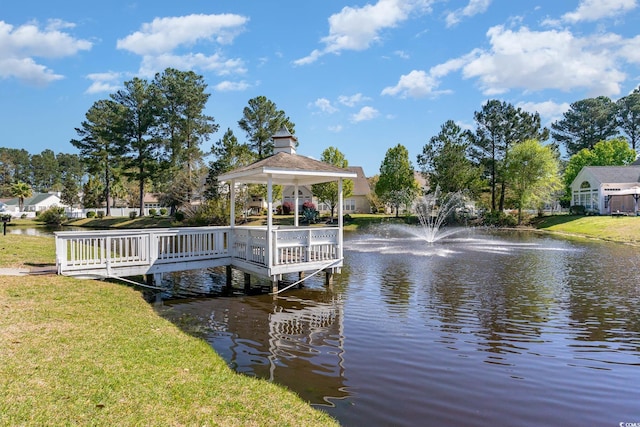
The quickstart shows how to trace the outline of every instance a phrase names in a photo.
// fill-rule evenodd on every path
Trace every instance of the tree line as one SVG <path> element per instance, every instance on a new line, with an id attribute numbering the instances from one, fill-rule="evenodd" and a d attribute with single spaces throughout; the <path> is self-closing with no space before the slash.
<path id="1" fill-rule="evenodd" d="M 441 125 L 439 133 L 429 139 L 416 159 L 420 171 L 427 180 L 431 189 L 440 188 L 442 193 L 465 192 L 496 215 L 508 207 L 517 207 L 521 221 L 523 208 L 540 208 L 555 198 L 566 208 L 571 200 L 570 184 L 583 166 L 627 165 L 635 160 L 640 136 L 640 90 L 636 90 L 615 102 L 606 97 L 589 98 L 573 103 L 563 117 L 551 124 L 551 130 L 543 127 L 538 113 L 530 113 L 509 103 L 491 99 L 474 113 L 475 129 L 464 129 L 451 119 Z M 400 206 L 410 204 L 420 190 L 413 178 L 413 165 L 404 146 L 400 144 L 387 151 L 375 184 L 376 194 L 383 202 L 394 207 L 397 213 Z M 562 159 L 560 147 L 565 149 L 568 159 Z"/>
<path id="2" fill-rule="evenodd" d="M 125 202 L 127 206 L 137 206 L 143 215 L 145 193 L 156 194 L 161 204 L 174 210 L 183 205 L 215 197 L 219 192 L 216 177 L 220 174 L 270 155 L 273 150 L 272 134 L 285 125 L 291 133 L 295 133 L 295 124 L 272 102 L 262 95 L 250 100 L 237 124 L 246 134 L 247 142 L 240 144 L 230 128 L 206 153 L 201 147 L 219 128 L 214 118 L 203 113 L 210 97 L 203 77 L 192 72 L 167 68 L 164 72 L 156 74 L 152 81 L 136 78 L 124 83 L 123 88 L 92 104 L 86 113 L 85 118 L 75 130 L 78 136 L 70 141 L 80 154 L 55 154 L 51 149 L 31 156 L 26 150 L 0 148 L 0 191 L 4 197 L 17 197 L 18 188 L 22 188 L 21 195 L 30 195 L 25 188 L 38 192 L 61 191 L 63 202 L 72 206 L 106 207 L 106 214 L 110 215 L 110 207 L 118 200 Z M 206 166 L 204 158 L 213 153 L 213 160 Z"/>
<path id="3" fill-rule="evenodd" d="M 80 154 L 55 153 L 48 149 L 32 156 L 24 149 L 0 148 L 0 192 L 3 197 L 25 194 L 25 186 L 37 192 L 61 191 L 64 204 L 107 208 L 107 214 L 117 199 L 138 207 L 143 215 L 145 193 L 155 194 L 163 205 L 175 209 L 197 202 L 220 199 L 221 191 L 217 178 L 221 174 L 271 155 L 273 151 L 271 136 L 284 126 L 295 135 L 295 124 L 275 103 L 262 95 L 249 100 L 237 124 L 247 139 L 241 143 L 230 128 L 206 152 L 200 147 L 220 129 L 214 118 L 203 113 L 210 97 L 203 77 L 193 72 L 168 68 L 150 80 L 135 78 L 124 83 L 123 88 L 93 103 L 76 129 L 77 137 L 70 141 Z M 581 167 L 588 165 L 628 164 L 634 160 L 640 134 L 640 91 L 636 90 L 615 102 L 605 96 L 577 101 L 549 129 L 542 127 L 539 113 L 530 113 L 507 102 L 490 100 L 474 113 L 474 129 L 465 129 L 451 119 L 441 125 L 439 133 L 428 140 L 416 158 L 418 169 L 427 179 L 431 189 L 439 187 L 442 193 L 464 191 L 492 212 L 502 212 L 506 207 L 527 208 L 540 205 L 555 197 L 567 203 L 570 197 L 568 186 Z M 372 179 L 374 194 L 381 202 L 398 210 L 400 206 L 409 204 L 421 190 L 413 178 L 414 169 L 404 145 L 400 143 L 388 150 L 377 175 Z M 335 185 L 320 185 L 312 190 L 333 209 L 337 201 Z M 322 160 L 346 168 L 349 162 L 336 147 L 329 147 L 323 152 Z M 238 200 L 265 192 L 260 186 L 249 186 Z M 560 147 L 565 149 L 568 159 L 562 159 Z M 352 185 L 346 184 L 345 191 L 350 192 Z M 205 164 L 207 154 L 213 159 Z"/>

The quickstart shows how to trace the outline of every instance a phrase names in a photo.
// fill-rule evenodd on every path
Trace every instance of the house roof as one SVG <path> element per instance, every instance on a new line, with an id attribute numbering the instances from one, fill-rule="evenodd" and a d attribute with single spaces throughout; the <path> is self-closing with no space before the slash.
<path id="1" fill-rule="evenodd" d="M 356 178 L 352 180 L 354 181 L 353 196 L 359 196 L 368 195 L 371 191 L 368 180 L 367 180 L 362 167 L 358 166 L 351 166 L 347 168 L 347 170 L 356 174 Z"/>
<path id="2" fill-rule="evenodd" d="M 614 183 L 618 184 L 627 183 L 636 183 L 640 182 L 640 166 L 633 166 L 585 166 L 581 172 L 590 174 L 592 176 L 601 183 Z M 580 178 L 583 179 L 584 175 Z"/>
<path id="3" fill-rule="evenodd" d="M 24 199 L 24 206 L 32 206 L 40 204 L 50 198 L 54 197 L 59 200 L 58 196 L 53 194 L 45 193 L 38 193 L 33 196 Z M 14 206 L 19 206 L 19 198 L 12 198 L 3 202 L 7 205 Z"/>
<path id="4" fill-rule="evenodd" d="M 341 178 L 356 178 L 356 173 L 307 157 L 292 153 L 280 152 L 256 162 L 248 166 L 218 176 L 219 181 L 228 181 L 235 180 L 236 182 L 266 184 L 270 175 L 273 184 L 284 185 L 308 185 L 337 180 Z"/>

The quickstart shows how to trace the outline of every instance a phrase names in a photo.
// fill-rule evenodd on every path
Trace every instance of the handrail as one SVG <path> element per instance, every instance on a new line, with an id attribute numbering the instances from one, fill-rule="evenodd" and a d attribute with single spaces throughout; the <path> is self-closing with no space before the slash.
<path id="1" fill-rule="evenodd" d="M 199 227 L 111 230 L 66 231 L 55 232 L 56 242 L 56 263 L 58 274 L 81 275 L 102 275 L 106 276 L 149 274 L 171 271 L 171 265 L 176 264 L 179 269 L 200 268 L 210 260 L 228 260 L 230 265 L 262 273 L 269 277 L 305 269 L 315 269 L 321 262 L 333 264 L 341 261 L 339 247 L 339 229 L 335 227 L 275 227 L 269 236 L 266 227 L 244 227 L 212 226 Z M 273 250 L 273 262 L 269 265 L 266 255 L 269 249 Z"/>
<path id="2" fill-rule="evenodd" d="M 282 292 L 289 289 L 294 286 L 295 286 L 322 271 L 327 268 L 329 268 L 343 261 L 343 259 L 337 259 L 324 266 L 323 266 L 314 272 L 310 274 L 303 277 L 297 281 L 275 292 L 270 293 L 270 295 L 277 295 Z"/>

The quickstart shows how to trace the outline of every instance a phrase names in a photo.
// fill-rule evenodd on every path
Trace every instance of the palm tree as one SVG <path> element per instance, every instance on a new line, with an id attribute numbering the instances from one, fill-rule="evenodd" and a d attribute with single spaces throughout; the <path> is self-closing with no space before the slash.
<path id="1" fill-rule="evenodd" d="M 13 197 L 17 197 L 19 200 L 19 211 L 22 212 L 24 205 L 24 199 L 32 196 L 32 190 L 29 184 L 22 182 L 17 182 L 11 186 L 11 193 Z"/>

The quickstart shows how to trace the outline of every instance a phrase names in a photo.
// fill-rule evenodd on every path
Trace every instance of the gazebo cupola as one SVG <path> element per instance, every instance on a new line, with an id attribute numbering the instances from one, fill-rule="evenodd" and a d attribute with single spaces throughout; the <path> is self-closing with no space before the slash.
<path id="1" fill-rule="evenodd" d="M 273 154 L 276 154 L 282 152 L 289 154 L 296 154 L 297 138 L 291 134 L 287 127 L 283 125 L 272 137 L 274 145 Z"/>

